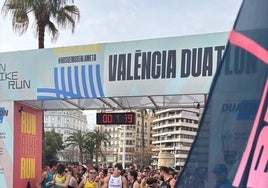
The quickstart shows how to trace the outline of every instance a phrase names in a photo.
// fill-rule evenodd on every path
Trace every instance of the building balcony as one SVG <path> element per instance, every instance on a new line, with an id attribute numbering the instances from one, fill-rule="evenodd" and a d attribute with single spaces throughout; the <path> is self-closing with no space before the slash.
<path id="1" fill-rule="evenodd" d="M 199 126 L 200 125 L 196 123 L 195 125 L 195 123 L 183 122 L 171 122 L 171 123 L 155 124 L 152 126 L 152 130 L 157 131 L 157 130 L 161 130 L 165 128 L 169 128 L 170 127 L 174 129 L 176 127 L 183 127 L 196 128 L 196 130 Z"/>

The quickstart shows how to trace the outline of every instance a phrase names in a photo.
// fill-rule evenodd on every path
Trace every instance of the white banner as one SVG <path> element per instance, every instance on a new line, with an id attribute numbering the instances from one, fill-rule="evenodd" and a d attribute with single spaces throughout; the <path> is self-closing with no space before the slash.
<path id="1" fill-rule="evenodd" d="M 71 99 L 105 97 L 128 96 L 162 95 L 185 94 L 193 94 L 208 93 L 213 76 L 224 52 L 227 39 L 228 33 L 215 33 L 209 34 L 134 41 L 63 47 L 59 48 L 3 53 L 0 54 L 0 100 Z"/>

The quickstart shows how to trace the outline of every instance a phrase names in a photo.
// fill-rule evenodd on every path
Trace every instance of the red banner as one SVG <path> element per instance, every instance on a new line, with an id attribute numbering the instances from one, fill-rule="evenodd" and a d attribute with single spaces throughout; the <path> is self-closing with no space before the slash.
<path id="1" fill-rule="evenodd" d="M 14 180 L 13 187 L 26 187 L 28 182 L 29 182 L 32 187 L 35 185 L 36 180 L 40 175 L 41 171 L 42 155 L 42 111 L 40 110 L 29 107 L 17 102 L 14 105 L 14 164 L 13 169 L 14 167 L 13 180 Z"/>

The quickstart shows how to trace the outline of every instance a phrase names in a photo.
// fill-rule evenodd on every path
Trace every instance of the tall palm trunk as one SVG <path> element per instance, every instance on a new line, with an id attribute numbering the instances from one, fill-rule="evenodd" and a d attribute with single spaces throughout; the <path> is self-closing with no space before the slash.
<path id="1" fill-rule="evenodd" d="M 79 147 L 79 162 L 83 163 L 83 156 L 82 147 Z"/>
<path id="2" fill-rule="evenodd" d="M 38 47 L 39 49 L 43 49 L 44 47 L 44 36 L 45 30 L 45 26 L 41 21 L 39 22 L 38 23 Z"/>
<path id="3" fill-rule="evenodd" d="M 96 154 L 95 156 L 96 162 L 95 161 L 96 165 L 97 167 L 98 165 L 99 152 L 100 146 L 102 144 L 98 143 L 97 142 L 96 149 Z"/>

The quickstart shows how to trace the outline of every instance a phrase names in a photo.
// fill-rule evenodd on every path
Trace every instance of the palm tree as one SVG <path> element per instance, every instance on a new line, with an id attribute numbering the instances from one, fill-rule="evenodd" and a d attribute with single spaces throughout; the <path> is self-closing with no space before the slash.
<path id="1" fill-rule="evenodd" d="M 70 146 L 71 147 L 73 148 L 78 147 L 79 157 L 79 162 L 83 162 L 83 156 L 85 144 L 87 143 L 88 135 L 89 134 L 80 130 L 77 130 L 73 132 L 70 134 L 71 135 L 67 137 L 66 142 L 66 147 Z"/>
<path id="2" fill-rule="evenodd" d="M 110 138 L 111 138 L 110 134 L 106 131 L 104 131 L 97 129 L 99 130 L 94 130 L 94 131 L 89 133 L 89 140 L 93 143 L 94 143 L 95 148 L 95 152 L 96 166 L 98 165 L 98 160 L 100 153 L 102 156 L 101 147 L 102 142 L 105 145 L 110 143 Z"/>
<path id="3" fill-rule="evenodd" d="M 34 16 L 35 21 L 36 33 L 38 37 L 38 48 L 44 48 L 44 42 L 45 28 L 52 34 L 52 41 L 55 42 L 59 34 L 59 32 L 52 20 L 56 22 L 58 26 L 64 29 L 70 27 L 74 34 L 75 23 L 79 21 L 80 16 L 80 12 L 78 8 L 74 5 L 65 5 L 69 2 L 73 3 L 73 0 L 5 0 L 4 4 L 2 8 L 2 12 L 5 16 L 11 13 L 13 30 L 21 35 L 25 33 L 28 28 L 30 15 Z"/>
<path id="4" fill-rule="evenodd" d="M 92 142 L 90 137 L 87 137 L 86 142 L 84 148 L 85 155 L 86 153 L 89 157 L 91 163 L 92 163 L 95 153 L 96 153 L 95 144 Z"/>
<path id="5" fill-rule="evenodd" d="M 12 18 L 12 22 L 13 30 L 20 35 L 24 34 L 28 30 L 29 20 L 30 16 L 33 16 L 35 20 L 36 34 L 38 37 L 38 48 L 44 48 L 44 37 L 46 28 L 51 33 L 52 37 L 52 41 L 55 42 L 59 34 L 59 32 L 52 20 L 56 22 L 58 26 L 64 29 L 69 27 L 72 29 L 72 33 L 74 33 L 74 29 L 80 17 L 80 12 L 78 8 L 74 5 L 67 5 L 68 1 L 69 2 L 73 3 L 73 0 L 5 0 L 5 1 L 2 7 L 2 12 L 6 17 L 9 13 Z M 43 138 L 45 137 L 44 132 L 44 124 L 42 128 L 43 130 Z M 43 142 L 43 148 L 47 147 L 46 146 L 44 140 Z M 43 164 L 44 162 L 44 158 L 45 154 L 43 152 Z"/>

